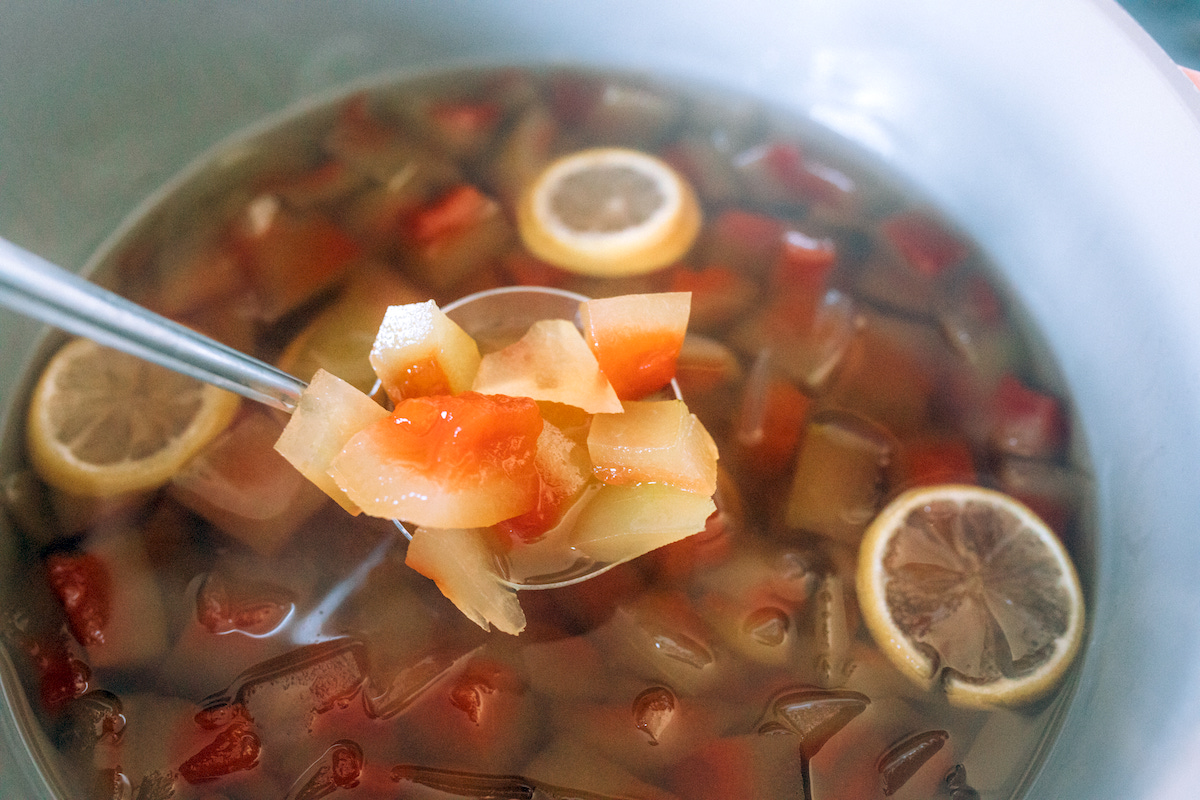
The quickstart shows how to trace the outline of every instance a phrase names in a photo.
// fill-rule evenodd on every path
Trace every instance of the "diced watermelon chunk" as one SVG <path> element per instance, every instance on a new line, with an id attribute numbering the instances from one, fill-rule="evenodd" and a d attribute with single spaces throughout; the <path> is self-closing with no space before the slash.
<path id="1" fill-rule="evenodd" d="M 566 404 L 592 413 L 621 411 L 621 402 L 589 346 L 573 323 L 562 318 L 536 321 L 518 341 L 500 350 L 485 355 L 480 362 L 472 389 L 480 393 L 527 397 L 535 400 Z"/>
<path id="2" fill-rule="evenodd" d="M 581 303 L 580 314 L 585 337 L 604 373 L 622 400 L 635 400 L 643 398 L 667 385 L 674 376 L 677 359 L 685 337 L 690 310 L 690 293 L 659 293 L 655 294 L 637 294 L 590 300 Z"/>
<path id="3" fill-rule="evenodd" d="M 625 486 L 604 486 L 593 497 L 577 519 L 571 542 L 578 550 L 603 563 L 617 563 L 633 559 L 655 549 L 703 531 L 707 519 L 717 509 L 711 497 L 678 489 L 664 484 L 647 483 Z"/>
<path id="4" fill-rule="evenodd" d="M 1060 401 L 1052 395 L 1030 388 L 1013 375 L 1006 375 L 1000 381 L 992 399 L 992 405 L 995 418 L 991 438 L 993 445 L 1002 452 L 1025 457 L 1050 457 L 1060 453 L 1065 446 L 1067 438 L 1066 414 Z"/>
<path id="5" fill-rule="evenodd" d="M 896 451 L 891 470 L 893 484 L 898 488 L 945 483 L 976 483 L 976 472 L 972 450 L 966 437 L 948 434 L 928 434 L 903 440 Z"/>
<path id="6" fill-rule="evenodd" d="M 484 528 L 532 509 L 537 501 L 539 485 L 535 462 L 536 442 L 543 425 L 537 404 L 531 399 L 468 392 L 460 395 L 410 398 L 397 406 L 392 416 L 359 431 L 333 461 L 329 473 L 348 496 L 368 514 L 439 528 Z"/>
<path id="7" fill-rule="evenodd" d="M 855 415 L 830 413 L 815 416 L 806 430 L 796 465 L 786 511 L 787 523 L 792 527 L 825 535 L 856 547 L 864 529 L 880 507 L 885 466 L 889 463 L 894 446 L 887 432 Z"/>
<path id="8" fill-rule="evenodd" d="M 437 583 L 439 589 L 470 619 L 486 631 L 493 625 L 499 630 L 515 635 L 525 628 L 526 620 L 514 590 L 502 584 L 495 554 L 490 547 L 491 534 L 481 529 L 435 529 L 417 528 L 409 545 L 405 564 Z"/>
<path id="9" fill-rule="evenodd" d="M 941 274 L 963 262 L 971 252 L 965 242 L 935 219 L 920 211 L 909 211 L 893 215 L 880 224 L 881 232 L 896 249 L 911 268 L 921 275 L 932 278 Z"/>
<path id="10" fill-rule="evenodd" d="M 468 277 L 475 269 L 500 258 L 509 248 L 515 237 L 514 229 L 504 215 L 498 202 L 482 193 L 474 186 L 464 184 L 452 188 L 439 198 L 417 210 L 409 221 L 405 237 L 410 246 L 414 259 L 412 266 L 425 282 L 438 289 L 445 289 Z"/>
<path id="11" fill-rule="evenodd" d="M 742 272 L 723 266 L 716 265 L 697 270 L 680 267 L 671 272 L 670 292 L 686 292 L 691 294 L 690 321 L 693 327 L 699 329 L 708 329 L 729 323 L 747 311 L 757 295 L 757 290 L 752 280 Z"/>
<path id="12" fill-rule="evenodd" d="M 566 510 L 579 496 L 591 477 L 591 466 L 585 445 L 564 433 L 558 426 L 546 421 L 538 438 L 535 462 L 539 480 L 539 491 L 537 503 L 530 511 L 499 523 L 494 529 L 505 547 L 535 541 L 560 522 Z"/>
<path id="13" fill-rule="evenodd" d="M 769 216 L 736 209 L 731 209 L 720 214 L 712 221 L 704 235 L 704 253 L 707 263 L 735 265 L 752 273 L 762 272 L 775 262 L 782 248 L 783 238 L 787 226 L 782 220 Z"/>
<path id="14" fill-rule="evenodd" d="M 827 238 L 815 238 L 797 230 L 788 230 L 783 237 L 783 245 L 779 257 L 773 266 L 770 278 L 771 287 L 774 291 L 811 298 L 814 304 L 827 292 L 829 276 L 838 259 L 838 252 L 834 242 Z"/>
<path id="15" fill-rule="evenodd" d="M 735 438 L 736 456 L 740 466 L 760 479 L 772 478 L 783 474 L 794 462 L 812 401 L 790 382 L 769 375 L 763 376 L 752 375 L 745 388 L 738 413 Z"/>
<path id="16" fill-rule="evenodd" d="M 310 322 L 285 349 L 278 362 L 281 369 L 303 380 L 310 380 L 319 368 L 339 377 L 363 392 L 370 392 L 378 376 L 370 363 L 369 354 L 388 307 L 421 301 L 426 297 L 393 269 L 384 265 L 371 263 L 355 270 L 350 276 L 341 295 Z"/>
<path id="17" fill-rule="evenodd" d="M 234 242 L 257 298 L 263 319 L 272 322 L 311 299 L 341 278 L 346 269 L 360 257 L 362 250 L 359 244 L 325 216 L 317 213 L 295 213 L 283 208 L 273 196 L 263 195 L 251 202 L 242 223 L 237 227 Z"/>
<path id="18" fill-rule="evenodd" d="M 372 399 L 341 379 L 323 370 L 319 370 L 302 394 L 296 409 L 275 444 L 274 448 L 306 477 L 353 515 L 360 512 L 326 472 L 334 458 L 354 434 L 371 424 L 389 416 L 387 411 Z"/>
<path id="19" fill-rule="evenodd" d="M 218 437 L 189 462 L 173 477 L 170 492 L 181 503 L 207 519 L 224 532 L 263 554 L 273 554 L 283 547 L 294 532 L 326 502 L 326 496 L 273 449 L 284 427 L 275 416 L 256 409 L 247 409 Z"/>
<path id="20" fill-rule="evenodd" d="M 480 363 L 480 354 L 475 341 L 459 326 L 451 320 L 431 301 L 392 306 L 387 309 L 370 352 L 369 360 L 390 399 L 395 405 L 410 397 L 460 393 L 470 388 Z"/>
<path id="21" fill-rule="evenodd" d="M 92 553 L 61 553 L 52 555 L 47 560 L 45 566 L 48 582 L 62 605 L 67 617 L 69 629 L 77 641 L 83 645 L 102 644 L 105 640 L 105 631 L 108 626 L 111 602 L 111 578 L 106 565 Z"/>
<path id="22" fill-rule="evenodd" d="M 656 482 L 708 496 L 715 492 L 717 473 L 717 448 L 712 438 L 682 400 L 634 401 L 626 403 L 624 412 L 617 414 L 597 414 L 593 419 L 586 443 L 595 472 L 605 483 L 615 485 Z"/>

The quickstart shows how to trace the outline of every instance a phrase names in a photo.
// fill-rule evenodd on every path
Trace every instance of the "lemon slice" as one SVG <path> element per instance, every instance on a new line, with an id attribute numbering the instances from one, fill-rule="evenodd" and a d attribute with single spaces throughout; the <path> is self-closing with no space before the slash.
<path id="1" fill-rule="evenodd" d="M 42 373 L 31 400 L 27 423 L 27 446 L 34 469 L 49 485 L 77 495 L 100 497 L 153 488 L 165 483 L 190 458 L 229 424 L 240 402 L 235 395 L 85 339 L 75 339 L 59 350 Z"/>
<path id="2" fill-rule="evenodd" d="M 645 273 L 671 264 L 687 252 L 699 231 L 702 216 L 694 193 L 686 181 L 665 162 L 639 151 L 617 148 L 596 148 L 569 154 L 548 165 L 519 200 L 517 211 L 518 227 L 527 249 L 543 260 L 578 273 L 608 277 Z"/>
<path id="3" fill-rule="evenodd" d="M 978 707 L 1020 705 L 1043 697 L 1057 685 L 1081 646 L 1084 623 L 1084 601 L 1075 568 L 1058 538 L 1030 509 L 1006 494 L 975 486 L 949 484 L 915 489 L 897 496 L 868 527 L 860 548 L 857 579 L 858 598 L 865 622 L 875 640 L 895 666 L 919 684 L 928 687 L 940 676 L 949 700 L 957 706 Z"/>

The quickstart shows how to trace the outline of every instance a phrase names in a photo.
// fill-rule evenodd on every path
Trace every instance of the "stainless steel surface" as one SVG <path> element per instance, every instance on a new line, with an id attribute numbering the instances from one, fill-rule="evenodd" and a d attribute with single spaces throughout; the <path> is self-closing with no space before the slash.
<path id="1" fill-rule="evenodd" d="M 238 351 L 123 298 L 0 238 L 0 306 L 132 355 L 287 412 L 294 410 L 306 383 L 266 363 Z"/>

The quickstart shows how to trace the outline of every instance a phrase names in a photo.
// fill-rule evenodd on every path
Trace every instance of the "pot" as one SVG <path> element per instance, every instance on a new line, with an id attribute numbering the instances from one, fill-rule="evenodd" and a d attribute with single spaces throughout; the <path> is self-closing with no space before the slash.
<path id="1" fill-rule="evenodd" d="M 1117 4 L 1105 0 L 986 0 L 957 4 L 918 0 L 744 0 L 740 3 L 618 0 L 590 5 L 524 0 L 490 4 L 425 0 L 293 4 L 196 2 L 183 4 L 53 2 L 8 4 L 0 34 L 0 234 L 59 263 L 78 269 L 144 197 L 220 138 L 302 99 L 381 71 L 460 63 L 566 62 L 664 72 L 751 94 L 822 124 L 880 159 L 919 188 L 988 252 L 1052 350 L 1075 399 L 1084 442 L 1094 461 L 1097 526 L 1090 631 L 1073 703 L 1028 793 L 1029 798 L 1191 798 L 1200 790 L 1200 605 L 1197 475 L 1200 469 L 1200 94 Z M 41 741 L 20 719 L 20 690 L 5 683 L 0 714 L 0 797 L 49 797 Z M 11 394 L 32 357 L 38 326 L 7 314 L 1 318 L 2 458 L 14 458 Z M 0 527 L 0 575 L 12 568 L 12 534 Z"/>

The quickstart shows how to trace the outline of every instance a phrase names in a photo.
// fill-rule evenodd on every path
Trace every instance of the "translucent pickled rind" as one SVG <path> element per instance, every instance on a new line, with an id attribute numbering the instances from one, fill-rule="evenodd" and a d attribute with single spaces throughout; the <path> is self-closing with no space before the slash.
<path id="1" fill-rule="evenodd" d="M 651 484 L 626 486 L 603 486 L 591 500 L 576 522 L 571 542 L 576 549 L 601 563 L 613 563 L 626 561 L 704 530 L 706 520 L 717 509 L 711 497 L 682 490 L 663 484 Z"/>
<path id="2" fill-rule="evenodd" d="M 1083 596 L 1073 564 L 1056 536 L 1032 511 L 1006 494 L 975 486 L 947 485 L 910 490 L 897 498 L 874 520 L 863 540 L 858 567 L 858 589 L 865 622 L 880 648 L 899 669 L 919 685 L 928 688 L 939 678 L 950 701 L 957 706 L 980 708 L 1021 705 L 1041 698 L 1057 686 L 1081 646 L 1084 621 Z M 963 580 L 952 577 L 977 563 L 976 558 L 987 559 L 987 567 L 1007 568 L 992 581 L 1006 581 L 1009 591 L 961 592 L 951 621 L 946 615 L 946 592 L 953 592 Z M 944 590 L 940 596 L 920 596 L 896 586 L 893 571 L 908 564 L 921 564 L 920 582 L 925 585 L 940 573 Z M 901 547 L 925 560 L 905 559 Z M 1027 645 L 1003 646 L 1022 639 L 1030 639 Z M 1023 595 L 1025 603 L 1013 603 L 1015 593 Z M 964 635 L 963 626 L 983 629 Z M 1014 585 L 1025 585 L 1020 593 L 1012 591 Z M 1003 557 L 1011 563 L 995 565 Z"/>
<path id="3" fill-rule="evenodd" d="M 444 314 L 433 300 L 423 302 L 390 306 L 386 311 L 370 353 L 370 361 L 389 396 L 396 403 L 406 395 L 402 388 L 414 369 L 430 367 L 441 371 L 447 393 L 456 394 L 470 389 L 480 362 L 480 354 L 474 339 Z"/>
<path id="4" fill-rule="evenodd" d="M 622 414 L 601 414 L 593 418 L 587 441 L 588 451 L 598 476 L 608 484 L 625 484 L 640 482 L 658 482 L 710 497 L 716 490 L 718 450 L 715 443 L 703 425 L 682 400 L 627 402 Z"/>
<path id="5" fill-rule="evenodd" d="M 334 458 L 358 431 L 388 416 L 388 412 L 372 399 L 348 383 L 323 370 L 318 370 L 302 394 L 296 408 L 275 445 L 275 449 L 299 471 L 351 514 L 358 514 L 361 510 L 327 473 Z"/>
<path id="6" fill-rule="evenodd" d="M 503 349 L 483 356 L 471 388 L 479 393 L 529 397 L 535 400 L 561 403 L 579 408 L 589 413 L 621 413 L 621 402 L 578 329 L 572 322 L 560 319 L 536 321 L 517 342 Z"/>
<path id="7" fill-rule="evenodd" d="M 406 565 L 434 580 L 443 594 L 466 616 L 486 631 L 494 625 L 500 631 L 514 635 L 518 634 L 525 628 L 526 620 L 515 591 L 502 584 L 497 560 L 487 542 L 488 532 L 483 529 L 441 529 L 417 528 L 408 546 Z"/>

